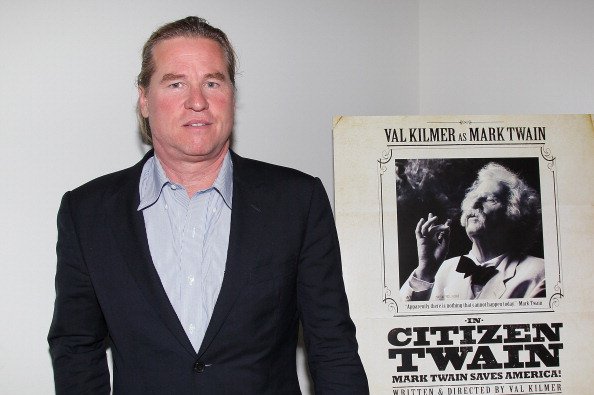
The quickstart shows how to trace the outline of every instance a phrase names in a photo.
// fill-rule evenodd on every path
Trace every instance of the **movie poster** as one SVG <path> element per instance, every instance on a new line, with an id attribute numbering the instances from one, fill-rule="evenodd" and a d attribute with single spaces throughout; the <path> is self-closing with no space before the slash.
<path id="1" fill-rule="evenodd" d="M 343 259 L 344 277 L 360 349 L 372 394 L 416 395 L 493 394 L 585 394 L 594 392 L 594 313 L 594 237 L 594 183 L 594 132 L 592 115 L 496 116 L 451 116 L 335 117 L 333 126 L 335 179 L 335 212 Z"/>

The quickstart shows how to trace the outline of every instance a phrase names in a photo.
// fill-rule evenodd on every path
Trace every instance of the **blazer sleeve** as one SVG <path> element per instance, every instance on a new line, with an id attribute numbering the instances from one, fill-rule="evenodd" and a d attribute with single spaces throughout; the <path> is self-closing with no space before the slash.
<path id="1" fill-rule="evenodd" d="M 106 357 L 106 349 L 107 327 L 92 285 L 80 246 L 70 207 L 70 193 L 66 193 L 62 200 L 57 219 L 58 239 L 56 248 L 57 256 L 57 268 L 55 280 L 56 294 L 53 318 L 48 336 L 49 348 L 53 365 L 56 394 L 110 394 L 110 380 Z"/>
<path id="2" fill-rule="evenodd" d="M 299 259 L 297 286 L 297 300 L 307 352 L 309 368 L 314 384 L 316 394 L 369 394 L 368 382 L 357 351 L 358 347 L 355 335 L 355 327 L 349 315 L 348 304 L 343 281 L 338 239 L 332 211 L 326 193 L 320 180 L 316 178 L 313 187 L 304 237 Z"/>

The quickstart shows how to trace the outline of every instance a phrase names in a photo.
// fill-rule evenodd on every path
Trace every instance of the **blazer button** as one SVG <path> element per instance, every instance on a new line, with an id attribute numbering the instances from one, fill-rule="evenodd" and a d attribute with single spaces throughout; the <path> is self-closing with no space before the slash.
<path id="1" fill-rule="evenodd" d="M 205 363 L 200 361 L 197 361 L 194 365 L 193 369 L 196 373 L 200 373 L 204 372 L 205 368 Z"/>

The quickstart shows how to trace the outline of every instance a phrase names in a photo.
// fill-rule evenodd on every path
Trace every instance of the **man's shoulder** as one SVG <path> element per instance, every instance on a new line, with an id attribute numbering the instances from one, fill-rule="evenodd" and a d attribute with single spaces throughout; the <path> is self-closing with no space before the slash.
<path id="1" fill-rule="evenodd" d="M 525 255 L 520 259 L 520 263 L 524 264 L 524 263 L 528 264 L 533 265 L 543 266 L 545 262 L 543 258 L 541 258 L 529 255 Z"/>
<path id="2" fill-rule="evenodd" d="M 237 174 L 239 179 L 247 178 L 248 179 L 258 179 L 267 183 L 277 184 L 278 183 L 312 183 L 316 178 L 299 170 L 258 160 L 242 157 L 233 152 L 232 153 L 234 168 L 234 174 Z"/>
<path id="3" fill-rule="evenodd" d="M 516 270 L 525 274 L 532 276 L 544 276 L 545 267 L 545 263 L 544 259 L 534 256 L 526 255 L 517 259 L 518 262 Z"/>

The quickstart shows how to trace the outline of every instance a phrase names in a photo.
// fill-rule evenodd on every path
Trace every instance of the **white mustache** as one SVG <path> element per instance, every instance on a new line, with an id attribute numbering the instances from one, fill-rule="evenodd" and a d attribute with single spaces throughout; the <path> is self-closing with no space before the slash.
<path id="1" fill-rule="evenodd" d="M 477 218 L 479 221 L 484 222 L 485 217 L 483 213 L 479 210 L 475 209 L 470 209 L 472 210 L 465 211 L 462 216 L 465 223 L 466 221 L 467 223 L 468 218 L 473 217 Z"/>

